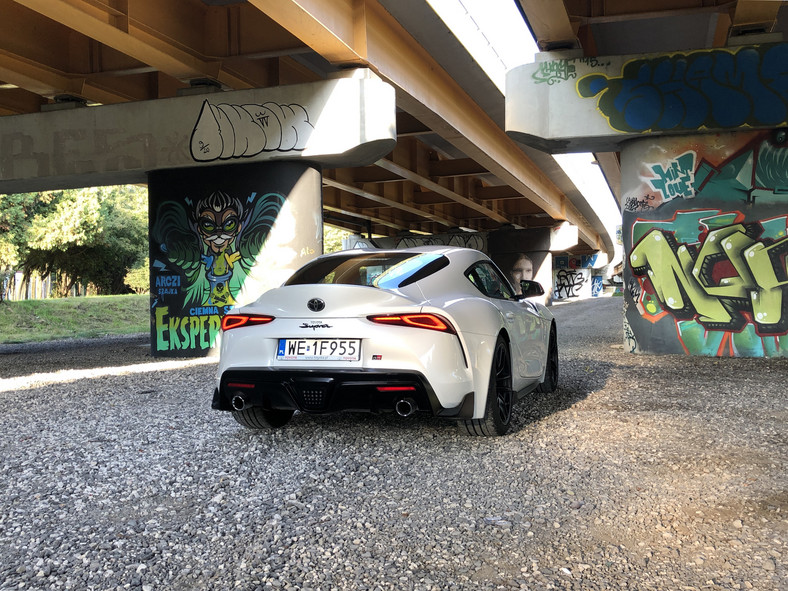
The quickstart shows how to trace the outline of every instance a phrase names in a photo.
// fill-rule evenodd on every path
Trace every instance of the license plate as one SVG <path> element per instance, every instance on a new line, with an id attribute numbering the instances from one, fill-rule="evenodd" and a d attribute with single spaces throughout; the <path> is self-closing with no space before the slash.
<path id="1" fill-rule="evenodd" d="M 277 360 L 289 360 L 300 361 L 304 360 L 325 361 L 358 361 L 360 357 L 360 339 L 279 339 L 277 354 Z"/>

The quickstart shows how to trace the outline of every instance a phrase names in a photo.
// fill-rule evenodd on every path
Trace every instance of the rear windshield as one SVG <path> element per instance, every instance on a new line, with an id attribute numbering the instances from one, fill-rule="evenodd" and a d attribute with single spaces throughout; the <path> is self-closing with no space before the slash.
<path id="1" fill-rule="evenodd" d="M 449 261 L 444 255 L 431 253 L 372 253 L 355 253 L 341 254 L 316 260 L 299 269 L 284 285 L 315 284 L 343 284 L 369 286 L 387 289 L 402 287 L 427 276 L 448 265 Z"/>

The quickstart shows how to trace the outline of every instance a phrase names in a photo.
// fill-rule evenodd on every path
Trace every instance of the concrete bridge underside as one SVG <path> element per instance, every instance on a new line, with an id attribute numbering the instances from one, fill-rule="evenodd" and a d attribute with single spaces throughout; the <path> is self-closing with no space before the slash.
<path id="1" fill-rule="evenodd" d="M 424 1 L 321 0 L 196 0 L 107 2 L 91 0 L 0 0 L 0 142 L 11 116 L 43 112 L 66 116 L 83 106 L 110 105 L 219 91 L 269 88 L 325 80 L 348 68 L 367 68 L 396 89 L 396 146 L 389 154 L 365 166 L 324 167 L 323 210 L 325 221 L 356 232 L 392 236 L 406 232 L 443 233 L 451 229 L 492 230 L 508 224 L 523 228 L 548 227 L 565 220 L 579 227 L 575 253 L 613 252 L 613 242 L 595 213 L 550 156 L 516 142 L 504 133 L 504 97 Z M 0 177 L 0 192 L 11 192 L 126 182 L 146 182 L 140 171 L 119 171 L 115 174 L 82 174 L 58 180 Z M 9 171 L 13 138 L 6 137 L 2 171 Z M 607 171 L 615 185 L 617 159 L 606 155 Z"/>
<path id="2" fill-rule="evenodd" d="M 324 213 L 327 221 L 354 231 L 390 235 L 410 231 L 435 233 L 458 227 L 487 231 L 508 224 L 526 228 L 552 225 L 564 219 L 580 228 L 576 252 L 613 251 L 612 242 L 594 211 L 549 155 L 509 139 L 504 132 L 504 98 L 426 3 L 418 0 L 129 0 L 0 0 L 0 134 L 4 117 L 83 105 L 104 105 L 171 97 L 210 89 L 231 90 L 272 87 L 322 80 L 344 67 L 367 67 L 396 87 L 398 147 L 386 157 L 368 166 L 328 169 L 324 173 Z M 542 51 L 549 54 L 569 49 L 584 56 L 633 54 L 724 46 L 733 37 L 761 38 L 780 34 L 788 20 L 782 2 L 710 0 L 610 0 L 602 2 L 535 0 L 516 0 Z M 617 150 L 595 154 L 615 195 L 619 196 L 620 171 Z M 0 178 L 0 190 L 7 192 L 23 189 Z M 71 183 L 90 185 L 90 177 Z"/>

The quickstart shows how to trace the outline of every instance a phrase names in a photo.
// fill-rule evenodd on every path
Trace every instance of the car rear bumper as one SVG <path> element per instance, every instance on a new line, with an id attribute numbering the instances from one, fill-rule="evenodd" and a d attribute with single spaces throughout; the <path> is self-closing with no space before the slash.
<path id="1" fill-rule="evenodd" d="M 397 403 L 406 399 L 417 411 L 428 412 L 438 417 L 460 419 L 472 418 L 474 407 L 474 393 L 469 392 L 456 407 L 443 407 L 435 393 L 424 376 L 416 372 L 400 372 L 365 370 L 334 370 L 330 371 L 265 369 L 229 369 L 222 374 L 219 386 L 214 393 L 212 409 L 230 411 L 241 408 L 258 407 L 269 410 L 297 410 L 305 413 L 320 414 L 344 411 L 387 412 L 397 410 Z"/>

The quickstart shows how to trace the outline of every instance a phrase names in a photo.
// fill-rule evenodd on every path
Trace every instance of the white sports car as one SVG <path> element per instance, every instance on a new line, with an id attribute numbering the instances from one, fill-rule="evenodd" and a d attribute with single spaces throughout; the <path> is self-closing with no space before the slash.
<path id="1" fill-rule="evenodd" d="M 527 299 L 545 293 L 538 283 L 524 280 L 520 296 L 493 262 L 478 250 L 452 247 L 425 247 L 397 250 L 350 250 L 318 257 L 297 271 L 282 287 L 267 291 L 255 303 L 231 311 L 223 318 L 221 354 L 212 408 L 228 411 L 244 426 L 260 429 L 282 427 L 296 411 L 313 414 L 346 411 L 395 412 L 404 417 L 421 411 L 457 421 L 462 431 L 474 435 L 502 435 L 509 430 L 515 401 L 535 388 L 548 393 L 557 388 L 558 360 L 555 318 L 543 304 Z"/>

